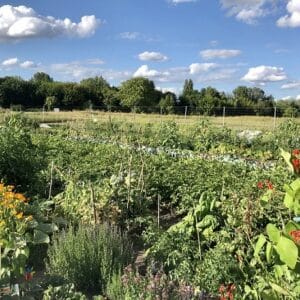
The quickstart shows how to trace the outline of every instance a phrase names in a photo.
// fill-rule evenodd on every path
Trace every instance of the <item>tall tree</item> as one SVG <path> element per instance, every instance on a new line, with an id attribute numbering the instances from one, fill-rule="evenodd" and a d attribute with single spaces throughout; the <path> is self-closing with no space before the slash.
<path id="1" fill-rule="evenodd" d="M 174 93 L 168 92 L 164 94 L 164 95 L 161 99 L 159 103 L 159 105 L 161 109 L 162 112 L 165 113 L 169 114 L 174 113 L 175 109 L 176 101 L 176 96 Z"/>
<path id="2" fill-rule="evenodd" d="M 194 91 L 193 81 L 190 79 L 186 79 L 184 83 L 183 90 L 183 91 L 179 98 L 180 102 L 180 104 L 186 106 L 184 105 L 191 106 L 195 106 L 196 98 L 197 98 L 196 93 L 195 89 Z"/>
<path id="3" fill-rule="evenodd" d="M 109 90 L 110 90 L 110 86 L 108 82 L 102 77 L 98 77 L 89 78 L 85 79 L 80 82 L 80 85 L 86 89 L 87 95 L 87 96 L 92 103 L 97 106 L 102 106 L 104 103 L 105 97 Z"/>
<path id="4" fill-rule="evenodd" d="M 42 72 L 39 72 L 35 73 L 31 79 L 31 81 L 38 83 L 45 82 L 53 82 L 53 78 L 49 77 L 51 76 L 46 73 Z"/>
<path id="5" fill-rule="evenodd" d="M 159 100 L 158 94 L 155 89 L 154 83 L 148 79 L 141 77 L 137 77 L 128 80 L 122 83 L 119 91 L 119 95 L 121 102 L 121 104 L 125 107 L 132 109 L 136 108 L 140 110 L 145 111 L 149 110 L 149 106 L 153 106 L 158 104 Z"/>

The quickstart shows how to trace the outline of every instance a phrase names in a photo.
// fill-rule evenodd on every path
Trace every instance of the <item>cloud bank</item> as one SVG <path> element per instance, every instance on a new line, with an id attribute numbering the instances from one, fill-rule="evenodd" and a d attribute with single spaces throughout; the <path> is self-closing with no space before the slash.
<path id="1" fill-rule="evenodd" d="M 34 9 L 24 6 L 17 6 L 5 5 L 0 7 L 0 41 L 15 40 L 43 37 L 51 38 L 59 36 L 66 36 L 84 38 L 93 35 L 98 27 L 102 22 L 93 15 L 89 16 L 83 16 L 79 23 L 72 22 L 69 18 L 61 19 L 56 19 L 51 16 L 42 16 L 36 13 Z"/>

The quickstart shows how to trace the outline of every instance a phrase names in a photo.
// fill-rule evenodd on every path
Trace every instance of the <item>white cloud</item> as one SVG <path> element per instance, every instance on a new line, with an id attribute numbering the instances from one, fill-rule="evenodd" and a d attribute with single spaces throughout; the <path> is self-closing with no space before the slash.
<path id="1" fill-rule="evenodd" d="M 200 82 L 212 82 L 228 80 L 232 79 L 234 75 L 237 71 L 237 69 L 233 68 L 227 68 L 223 67 L 225 68 L 221 68 L 218 70 L 213 71 L 215 72 L 211 72 L 208 74 L 202 74 L 202 76 L 197 79 Z"/>
<path id="2" fill-rule="evenodd" d="M 152 52 L 146 51 L 144 52 L 139 54 L 138 56 L 141 61 L 165 61 L 169 58 L 161 53 L 157 52 Z"/>
<path id="3" fill-rule="evenodd" d="M 180 94 L 181 88 L 175 87 L 162 87 L 156 86 L 156 90 L 158 90 L 162 92 L 163 93 L 165 93 L 170 92 L 175 94 L 178 95 Z"/>
<path id="4" fill-rule="evenodd" d="M 36 64 L 32 61 L 26 60 L 28 61 L 25 61 L 21 63 L 20 62 L 20 67 L 26 69 L 32 68 L 36 67 Z"/>
<path id="5" fill-rule="evenodd" d="M 160 72 L 156 70 L 152 70 L 146 65 L 141 65 L 143 66 L 139 67 L 133 75 L 133 77 L 146 77 L 150 78 L 159 76 L 160 74 Z"/>
<path id="6" fill-rule="evenodd" d="M 270 66 L 263 66 L 265 65 L 254 67 L 249 69 L 247 73 L 241 80 L 251 82 L 253 83 L 264 84 L 268 82 L 276 82 L 280 81 L 285 80 L 287 79 L 287 75 L 285 73 L 283 68 Z"/>
<path id="7" fill-rule="evenodd" d="M 295 89 L 300 88 L 300 81 L 295 81 L 293 82 L 289 82 L 285 84 L 284 83 L 281 87 L 281 89 Z"/>
<path id="8" fill-rule="evenodd" d="M 94 34 L 101 22 L 94 15 L 82 17 L 79 23 L 72 22 L 69 18 L 61 19 L 56 19 L 51 16 L 42 16 L 36 13 L 32 8 L 24 6 L 17 6 L 5 5 L 0 7 L 0 40 L 14 40 L 38 37 L 54 37 L 63 35 L 70 36 L 81 37 L 79 38 L 87 37 Z"/>
<path id="9" fill-rule="evenodd" d="M 32 61 L 28 60 L 24 61 L 20 61 L 16 56 L 15 58 L 11 58 L 4 60 L 1 64 L 4 68 L 9 69 L 13 67 L 16 68 L 16 67 L 20 67 L 26 69 L 33 68 L 37 67 L 37 64 Z"/>
<path id="10" fill-rule="evenodd" d="M 159 71 L 154 69 L 150 69 L 147 65 L 143 65 L 134 72 L 133 77 L 145 77 L 150 79 L 158 83 L 165 83 L 172 84 L 179 83 L 181 84 L 186 78 L 190 78 L 197 82 L 201 83 L 218 81 L 231 79 L 234 74 L 237 70 L 236 69 L 218 65 L 213 63 L 194 63 L 188 67 L 184 67 L 170 68 L 165 70 Z"/>
<path id="11" fill-rule="evenodd" d="M 283 100 L 287 100 L 285 101 L 292 100 L 300 100 L 300 95 L 296 95 L 298 96 L 286 96 L 280 99 Z"/>
<path id="12" fill-rule="evenodd" d="M 265 16 L 269 14 L 272 10 L 272 5 L 275 5 L 278 0 L 220 0 L 222 7 L 227 10 L 229 15 L 234 16 L 240 21 L 250 24 L 256 23 L 257 19 Z"/>
<path id="13" fill-rule="evenodd" d="M 215 69 L 218 65 L 214 63 L 194 63 L 189 66 L 190 73 L 191 75 L 196 74 L 203 73 L 201 72 L 206 72 L 212 69 Z"/>
<path id="14" fill-rule="evenodd" d="M 284 96 L 286 97 L 282 97 L 281 100 L 283 100 L 288 101 L 286 100 L 291 100 L 294 98 L 291 96 Z"/>
<path id="15" fill-rule="evenodd" d="M 122 39 L 133 40 L 134 40 L 140 37 L 141 34 L 138 32 L 122 32 L 121 34 L 120 32 L 120 36 Z"/>
<path id="16" fill-rule="evenodd" d="M 287 8 L 288 14 L 278 19 L 277 24 L 280 27 L 300 27 L 300 0 L 289 0 L 289 1 L 286 8 Z"/>
<path id="17" fill-rule="evenodd" d="M 207 49 L 200 52 L 200 54 L 203 59 L 213 59 L 217 58 L 224 59 L 238 56 L 242 53 L 241 52 L 240 50 L 232 49 Z"/>
<path id="18" fill-rule="evenodd" d="M 128 71 L 118 71 L 109 69 L 105 69 L 101 68 L 96 64 L 90 64 L 88 59 L 84 61 L 77 61 L 69 62 L 65 63 L 53 64 L 48 68 L 51 70 L 45 70 L 46 72 L 50 71 L 51 73 L 55 73 L 61 76 L 65 80 L 73 80 L 78 81 L 85 78 L 97 76 L 103 76 L 105 79 L 113 81 L 118 80 L 124 80 L 130 78 L 132 75 L 132 73 Z"/>
<path id="19" fill-rule="evenodd" d="M 8 67 L 14 66 L 18 65 L 19 61 L 18 58 L 10 58 L 5 60 L 2 62 L 2 64 L 3 66 Z"/>

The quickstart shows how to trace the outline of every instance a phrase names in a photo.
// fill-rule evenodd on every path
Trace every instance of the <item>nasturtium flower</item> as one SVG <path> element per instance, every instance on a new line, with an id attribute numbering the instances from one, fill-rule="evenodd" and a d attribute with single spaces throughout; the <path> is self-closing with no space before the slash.
<path id="1" fill-rule="evenodd" d="M 300 149 L 295 149 L 292 151 L 292 155 L 296 157 L 300 155 Z"/>
<path id="2" fill-rule="evenodd" d="M 298 244 L 300 243 L 300 230 L 294 230 L 290 232 L 290 234 L 294 241 Z"/>

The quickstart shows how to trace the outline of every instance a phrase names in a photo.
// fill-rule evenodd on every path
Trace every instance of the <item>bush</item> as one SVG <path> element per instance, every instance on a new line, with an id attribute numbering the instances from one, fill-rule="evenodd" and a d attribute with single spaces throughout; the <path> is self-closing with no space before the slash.
<path id="1" fill-rule="evenodd" d="M 2 178 L 5 183 L 13 185 L 20 191 L 28 191 L 32 192 L 40 188 L 40 177 L 37 175 L 42 168 L 43 162 L 41 154 L 37 146 L 33 144 L 29 131 L 33 125 L 26 119 L 19 115 L 15 115 L 5 120 L 4 126 L 0 128 L 0 182 Z"/>
<path id="2" fill-rule="evenodd" d="M 49 260 L 47 264 L 47 271 L 51 274 L 62 276 L 70 282 L 74 283 L 76 289 L 83 292 L 96 293 L 105 293 L 108 284 L 111 280 L 114 273 L 118 273 L 130 260 L 132 251 L 132 247 L 126 234 L 122 235 L 117 228 L 106 225 L 98 225 L 94 227 L 87 227 L 81 224 L 78 229 L 71 228 L 55 238 L 53 244 L 48 251 Z"/>

